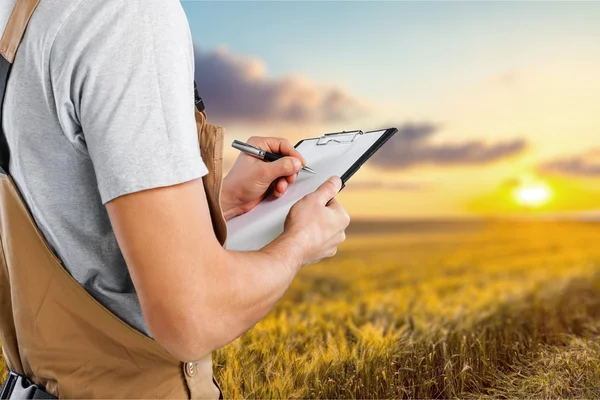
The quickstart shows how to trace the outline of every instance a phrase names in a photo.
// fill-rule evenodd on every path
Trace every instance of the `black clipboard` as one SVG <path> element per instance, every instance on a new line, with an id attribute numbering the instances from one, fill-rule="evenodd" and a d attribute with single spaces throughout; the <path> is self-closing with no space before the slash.
<path id="1" fill-rule="evenodd" d="M 392 136 L 398 132 L 398 128 L 387 128 L 382 136 L 371 146 L 367 150 L 341 177 L 342 185 L 340 192 L 345 186 L 347 181 L 360 169 L 362 165 L 382 147 Z M 339 140 L 348 140 L 340 137 L 351 137 L 353 142 L 357 135 L 361 135 L 368 134 L 372 132 L 380 132 L 381 128 L 379 130 L 364 132 L 362 130 L 350 131 L 345 131 L 333 133 L 328 133 L 320 137 L 303 139 L 294 146 L 296 148 L 305 141 L 317 140 L 322 141 L 324 140 L 328 142 L 323 145 L 326 145 L 330 142 L 344 143 Z"/>

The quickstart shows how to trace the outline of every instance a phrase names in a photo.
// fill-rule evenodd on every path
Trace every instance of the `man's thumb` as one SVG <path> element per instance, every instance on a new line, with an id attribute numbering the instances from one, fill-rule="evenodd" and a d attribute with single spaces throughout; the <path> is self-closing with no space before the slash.
<path id="1" fill-rule="evenodd" d="M 340 178 L 336 176 L 332 176 L 319 187 L 314 193 L 318 197 L 320 204 L 326 205 L 333 198 L 334 198 L 341 188 L 342 183 Z"/>

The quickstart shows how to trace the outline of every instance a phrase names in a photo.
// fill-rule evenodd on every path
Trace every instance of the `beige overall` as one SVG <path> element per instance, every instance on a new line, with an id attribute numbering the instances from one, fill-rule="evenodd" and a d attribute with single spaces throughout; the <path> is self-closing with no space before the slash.
<path id="1" fill-rule="evenodd" d="M 153 340 L 126 324 L 91 297 L 70 275 L 46 244 L 10 176 L 0 173 L 0 338 L 7 364 L 11 370 L 25 375 L 54 395 L 65 398 L 218 398 L 220 393 L 213 378 L 211 353 L 194 363 L 183 363 L 174 358 Z M 196 110 L 197 127 L 202 157 L 210 173 L 203 178 L 215 233 L 221 244 L 225 243 L 227 228 L 220 209 L 220 196 L 222 172 L 222 128 L 207 124 L 205 112 Z M 29 19 L 39 0 L 18 0 L 0 42 L 0 54 L 11 64 Z"/>

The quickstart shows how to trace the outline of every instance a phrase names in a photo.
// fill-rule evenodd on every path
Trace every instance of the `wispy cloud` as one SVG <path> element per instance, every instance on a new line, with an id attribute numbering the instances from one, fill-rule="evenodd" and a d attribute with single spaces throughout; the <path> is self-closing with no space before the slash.
<path id="1" fill-rule="evenodd" d="M 477 165 L 491 163 L 523 152 L 527 147 L 527 141 L 521 138 L 489 144 L 479 140 L 473 140 L 464 142 L 436 144 L 430 142 L 430 139 L 438 133 L 440 129 L 438 125 L 427 122 L 423 123 L 407 123 L 400 127 L 398 133 L 375 154 L 371 162 L 376 166 L 398 169 L 403 169 L 419 165 L 435 165 L 446 166 Z"/>
<path id="2" fill-rule="evenodd" d="M 358 99 L 352 96 L 341 88 L 316 84 L 300 76 L 286 76 L 279 78 L 267 77 L 265 64 L 259 59 L 237 55 L 222 47 L 213 51 L 205 52 L 195 49 L 195 76 L 201 96 L 205 99 L 207 109 L 211 116 L 225 122 L 243 122 L 247 123 L 284 122 L 294 123 L 303 122 L 332 122 L 346 120 L 367 112 L 366 106 Z"/>
<path id="3" fill-rule="evenodd" d="M 592 177 L 600 177 L 600 148 L 579 155 L 575 155 L 548 161 L 539 166 L 542 173 L 556 173 L 569 176 Z"/>
<path id="4" fill-rule="evenodd" d="M 506 86 L 506 87 L 515 85 L 517 83 L 522 80 L 522 72 L 517 70 L 510 70 L 494 76 L 490 79 L 492 84 L 498 84 L 502 86 Z"/>

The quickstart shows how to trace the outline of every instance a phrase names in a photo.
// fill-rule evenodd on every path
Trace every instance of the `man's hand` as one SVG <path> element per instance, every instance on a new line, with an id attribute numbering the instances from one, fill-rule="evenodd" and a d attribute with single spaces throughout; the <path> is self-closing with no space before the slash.
<path id="1" fill-rule="evenodd" d="M 279 197 L 283 195 L 290 184 L 294 182 L 299 171 L 306 162 L 300 153 L 286 139 L 267 137 L 251 137 L 247 143 L 270 152 L 287 156 L 273 162 L 267 162 L 241 152 L 233 167 L 223 181 L 221 202 L 224 216 L 227 220 L 251 210 L 272 190 L 274 196 Z"/>
<path id="2" fill-rule="evenodd" d="M 296 247 L 303 250 L 302 262 L 303 266 L 317 262 L 324 258 L 335 256 L 339 245 L 346 240 L 345 231 L 351 221 L 349 215 L 335 197 L 341 188 L 342 183 L 339 177 L 331 177 L 314 192 L 307 195 L 292 207 L 285 222 L 285 229 L 282 237 L 292 237 Z"/>

